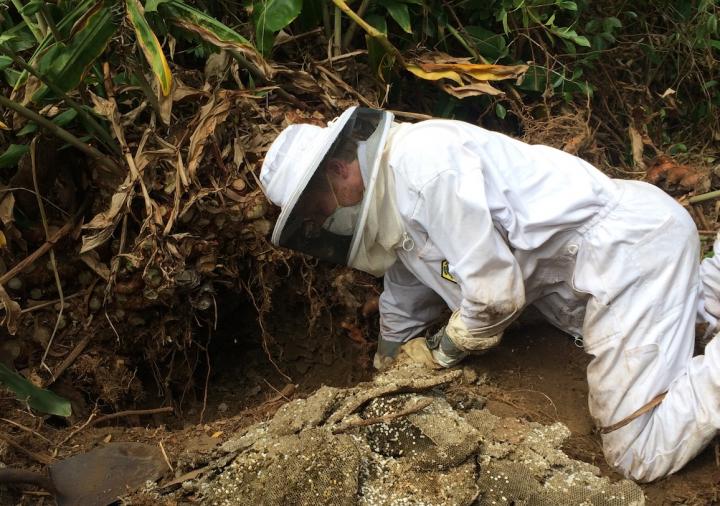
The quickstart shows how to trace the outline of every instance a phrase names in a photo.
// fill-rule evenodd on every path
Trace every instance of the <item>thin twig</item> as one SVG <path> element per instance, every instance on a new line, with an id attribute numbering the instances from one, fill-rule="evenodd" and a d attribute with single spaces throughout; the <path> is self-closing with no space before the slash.
<path id="1" fill-rule="evenodd" d="M 164 447 L 162 440 L 159 441 L 159 446 L 161 450 L 162 454 L 167 465 L 171 472 L 171 474 L 175 472 L 174 468 L 170 462 L 170 461 Z"/>
<path id="2" fill-rule="evenodd" d="M 426 398 L 417 401 L 397 412 L 388 414 L 382 416 L 364 419 L 360 418 L 356 418 L 339 423 L 334 427 L 332 429 L 332 433 L 336 434 L 354 428 L 367 426 L 381 423 L 385 423 L 419 412 L 431 404 L 434 400 L 430 398 Z"/>
<path id="3" fill-rule="evenodd" d="M 11 420 L 4 418 L 0 418 L 1 420 L 18 428 L 23 431 L 34 435 L 42 439 L 48 443 L 53 444 L 50 440 L 42 435 L 36 431 L 30 428 Z"/>
<path id="4" fill-rule="evenodd" d="M 41 454 L 39 454 L 25 448 L 21 445 L 13 438 L 6 434 L 0 433 L 0 440 L 29 457 L 38 462 L 47 465 L 51 464 L 56 460 L 51 457 Z"/>
<path id="5" fill-rule="evenodd" d="M 41 367 L 44 367 L 52 376 L 52 371 L 47 365 L 45 361 L 51 347 L 59 326 L 63 314 L 65 302 L 62 286 L 57 268 L 57 264 L 53 248 L 49 250 L 49 254 L 60 301 L 60 307 L 53 330 L 41 360 Z M 37 179 L 36 162 L 36 147 L 38 137 L 34 137 L 30 145 L 31 170 L 34 188 L 39 209 L 42 223 L 47 242 L 50 238 L 50 234 L 44 205 L 40 195 L 39 184 Z"/>
<path id="6" fill-rule="evenodd" d="M 12 268 L 0 277 L 0 285 L 4 285 L 8 281 L 14 277 L 47 252 L 61 239 L 75 228 L 76 221 L 82 214 L 85 208 L 86 202 L 84 202 L 81 207 L 70 220 L 41 246 L 27 257 L 20 261 Z"/>
<path id="7" fill-rule="evenodd" d="M 208 326 L 208 342 L 204 348 L 206 359 L 207 371 L 205 380 L 202 410 L 201 408 L 199 423 L 201 424 L 203 423 L 205 411 L 207 406 L 208 392 L 209 383 L 211 371 L 211 364 L 209 352 L 209 347 L 212 336 L 212 329 Z"/>
<path id="8" fill-rule="evenodd" d="M 21 314 L 29 313 L 58 303 L 61 300 L 59 299 L 48 301 L 36 301 L 36 303 L 31 303 L 29 300 L 29 306 L 26 308 L 21 310 Z M 84 291 L 78 292 L 65 297 L 65 301 L 70 300 L 84 295 Z"/>
<path id="9" fill-rule="evenodd" d="M 94 426 L 100 423 L 123 417 L 131 416 L 154 415 L 152 414 L 168 413 L 174 411 L 174 407 L 169 406 L 144 410 L 130 410 L 122 411 L 95 418 L 95 413 L 91 414 L 87 421 L 80 427 L 67 436 L 58 446 L 62 446 L 80 432 L 88 427 Z"/>
<path id="10" fill-rule="evenodd" d="M 366 106 L 370 108 L 378 108 L 377 104 L 374 104 L 360 93 L 354 89 L 346 83 L 338 76 L 334 73 L 323 67 L 318 64 L 317 69 L 319 70 L 329 78 L 345 90 L 353 95 L 361 102 Z"/>
<path id="11" fill-rule="evenodd" d="M 77 358 L 84 350 L 92 338 L 94 333 L 88 331 L 87 334 L 81 339 L 58 367 L 52 372 L 52 376 L 49 382 L 45 384 L 45 388 L 55 382 L 62 374 Z"/>

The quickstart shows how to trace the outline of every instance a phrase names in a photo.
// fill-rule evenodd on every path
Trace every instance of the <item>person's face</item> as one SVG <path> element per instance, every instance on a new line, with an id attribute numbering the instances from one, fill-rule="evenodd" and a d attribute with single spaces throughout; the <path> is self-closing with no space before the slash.
<path id="1" fill-rule="evenodd" d="M 322 225 L 329 216 L 339 207 L 351 206 L 360 203 L 363 198 L 365 189 L 358 161 L 347 162 L 340 160 L 329 160 L 324 168 L 326 187 L 320 188 L 305 196 L 308 212 L 306 216 L 317 225 Z"/>
<path id="2" fill-rule="evenodd" d="M 326 174 L 335 196 L 337 200 L 337 206 L 345 207 L 352 206 L 361 202 L 363 198 L 365 188 L 360 169 L 358 159 L 351 162 L 333 159 L 328 161 L 326 168 Z"/>

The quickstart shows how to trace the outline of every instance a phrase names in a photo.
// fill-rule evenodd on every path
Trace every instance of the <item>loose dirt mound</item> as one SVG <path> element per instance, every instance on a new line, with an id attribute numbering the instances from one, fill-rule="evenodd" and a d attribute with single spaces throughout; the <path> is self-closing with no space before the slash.
<path id="1" fill-rule="evenodd" d="M 191 493 L 204 504 L 224 505 L 245 504 L 283 505 L 322 504 L 349 504 L 368 505 L 574 504 L 612 505 L 645 504 L 643 492 L 636 484 L 626 480 L 615 482 L 601 476 L 597 467 L 572 459 L 559 449 L 571 433 L 561 422 L 548 425 L 496 416 L 484 409 L 451 404 L 440 388 L 454 382 L 467 381 L 461 371 L 437 373 L 406 364 L 379 376 L 373 382 L 346 389 L 323 387 L 307 399 L 292 401 L 281 408 L 270 421 L 255 424 L 225 443 L 204 469 L 202 478 L 197 472 L 175 481 L 182 487 L 168 495 L 168 488 L 148 493 L 172 501 Z"/>

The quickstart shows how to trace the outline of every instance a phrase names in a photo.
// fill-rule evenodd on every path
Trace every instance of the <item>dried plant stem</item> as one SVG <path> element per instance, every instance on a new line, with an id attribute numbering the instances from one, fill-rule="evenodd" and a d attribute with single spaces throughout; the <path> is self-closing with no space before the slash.
<path id="1" fill-rule="evenodd" d="M 98 162 L 101 167 L 110 172 L 115 174 L 122 175 L 123 171 L 115 162 L 95 148 L 79 140 L 76 136 L 33 111 L 15 102 L 0 94 L 0 105 L 16 112 L 25 118 L 35 122 L 42 127 L 46 129 L 52 134 L 71 145 L 77 149 Z"/>
<path id="2" fill-rule="evenodd" d="M 434 401 L 431 397 L 424 399 L 420 399 L 413 403 L 409 403 L 400 411 L 373 418 L 351 418 L 339 423 L 332 429 L 332 433 L 337 434 L 354 428 L 390 422 L 418 412 L 429 406 Z"/>
<path id="3" fill-rule="evenodd" d="M 21 445 L 13 438 L 6 434 L 0 433 L 0 440 L 29 457 L 38 462 L 47 465 L 51 464 L 55 461 L 52 457 L 41 454 L 39 454 L 25 448 Z"/>
<path id="4" fill-rule="evenodd" d="M 51 249 L 57 242 L 74 229 L 76 221 L 84 211 L 86 203 L 83 203 L 79 211 L 60 229 L 41 246 L 36 250 L 18 263 L 6 273 L 0 277 L 0 285 L 4 285 L 8 281 L 24 270 L 27 267 Z"/>
<path id="5" fill-rule="evenodd" d="M 341 13 L 340 9 L 336 6 L 334 13 L 334 18 L 333 41 L 333 52 L 335 56 L 341 54 L 341 38 L 342 34 Z"/>
<path id="6" fill-rule="evenodd" d="M 720 197 L 720 190 L 716 190 L 710 192 L 694 196 L 689 198 L 688 201 L 691 204 L 699 203 L 716 198 Z"/>
<path id="7" fill-rule="evenodd" d="M 63 314 L 65 302 L 62 286 L 57 268 L 57 264 L 53 248 L 49 250 L 49 254 L 60 301 L 60 307 L 53 330 L 41 359 L 41 365 L 52 375 L 52 371 L 47 365 L 45 361 L 51 347 L 59 326 Z M 36 163 L 36 154 L 37 136 L 31 142 L 30 146 L 31 168 L 34 188 L 43 227 L 45 233 L 46 241 L 50 241 L 50 234 L 44 205 L 41 197 L 37 178 Z"/>
<path id="8" fill-rule="evenodd" d="M 62 446 L 84 429 L 88 427 L 93 426 L 106 421 L 129 416 L 139 416 L 173 412 L 174 408 L 170 406 L 163 407 L 144 410 L 130 410 L 122 411 L 98 417 L 93 412 L 85 423 L 71 433 L 63 440 L 59 443 L 58 447 Z"/>
<path id="9" fill-rule="evenodd" d="M 43 440 L 48 443 L 53 444 L 50 440 L 36 431 L 32 429 L 14 421 L 4 418 L 0 418 L 3 421 L 18 428 L 23 431 L 27 433 L 32 434 Z"/>

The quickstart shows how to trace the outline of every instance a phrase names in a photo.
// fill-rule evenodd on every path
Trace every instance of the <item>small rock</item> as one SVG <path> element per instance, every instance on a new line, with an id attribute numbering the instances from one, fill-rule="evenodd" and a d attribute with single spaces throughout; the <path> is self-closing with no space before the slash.
<path id="1" fill-rule="evenodd" d="M 223 402 L 219 404 L 217 409 L 218 409 L 219 412 L 223 413 L 227 412 L 229 408 L 227 404 Z"/>

